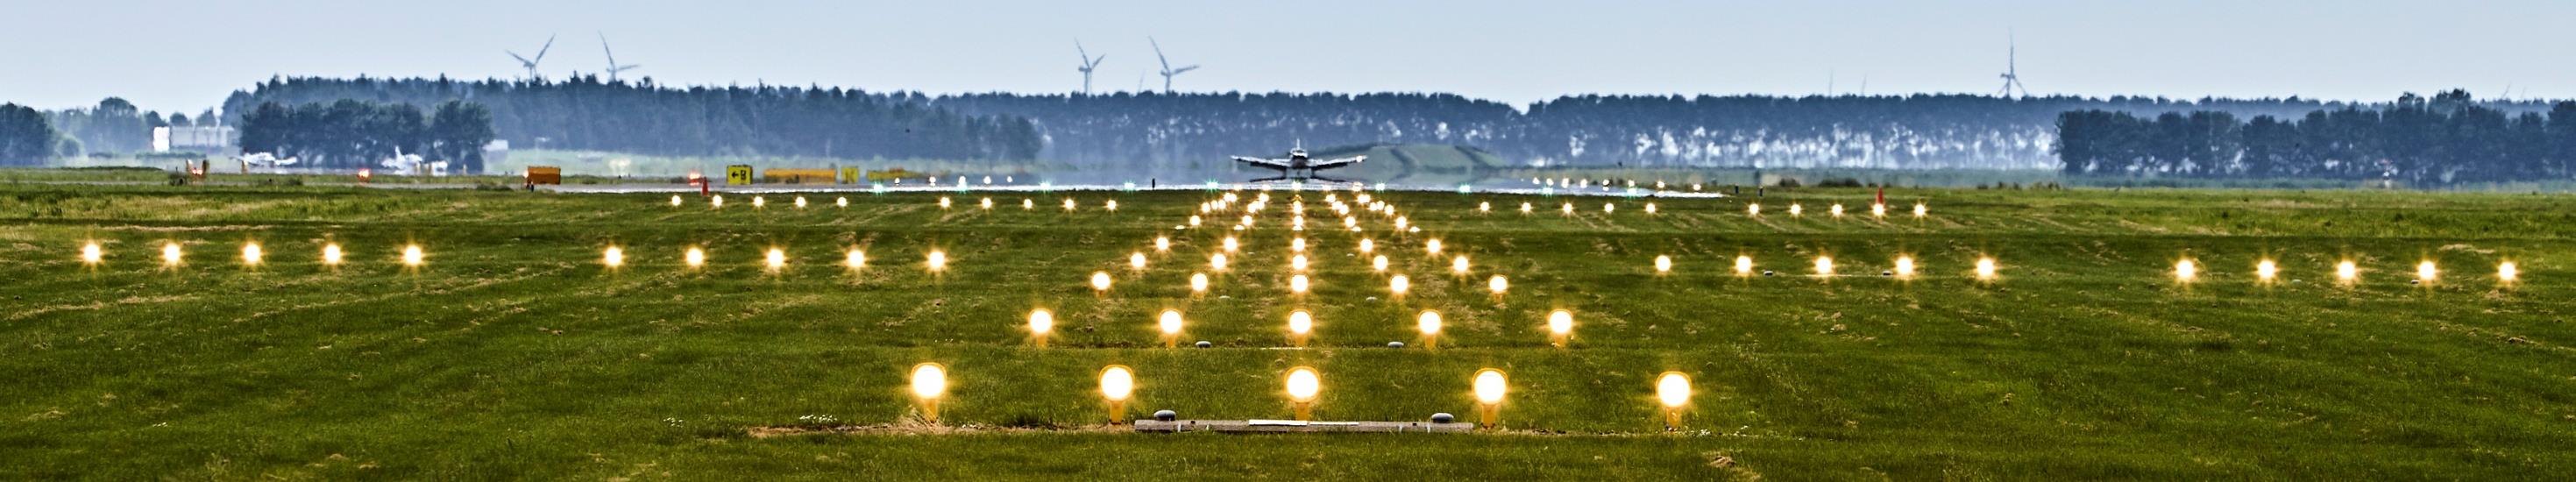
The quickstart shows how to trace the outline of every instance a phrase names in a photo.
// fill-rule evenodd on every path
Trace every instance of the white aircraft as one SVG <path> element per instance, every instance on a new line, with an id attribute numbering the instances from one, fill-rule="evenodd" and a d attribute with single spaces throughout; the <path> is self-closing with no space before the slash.
<path id="1" fill-rule="evenodd" d="M 422 157 L 416 154 L 406 154 L 397 149 L 393 157 L 380 161 L 380 165 L 399 174 L 410 175 L 416 175 L 445 176 L 449 162 L 445 161 L 424 162 Z M 423 168 L 427 168 L 427 172 L 422 172 Z"/>
<path id="2" fill-rule="evenodd" d="M 1295 179 L 1322 179 L 1328 181 L 1339 181 L 1317 175 L 1318 171 L 1350 166 L 1366 161 L 1366 156 L 1355 156 L 1317 161 L 1310 158 L 1306 150 L 1300 147 L 1289 150 L 1286 158 L 1272 159 L 1241 156 L 1232 156 L 1233 160 L 1251 166 L 1279 171 L 1281 175 L 1277 177 L 1253 180 L 1256 182 Z"/>
<path id="3" fill-rule="evenodd" d="M 299 162 L 299 158 L 279 158 L 270 153 L 262 152 L 260 153 L 250 153 L 239 156 L 235 158 L 249 167 L 281 167 L 295 164 Z"/>

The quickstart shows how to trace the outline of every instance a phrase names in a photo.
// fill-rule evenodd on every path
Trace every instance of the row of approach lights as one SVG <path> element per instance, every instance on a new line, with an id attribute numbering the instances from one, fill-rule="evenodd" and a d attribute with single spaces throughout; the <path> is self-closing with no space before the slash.
<path id="1" fill-rule="evenodd" d="M 1872 217 L 1886 217 L 1888 207 L 1882 203 L 1873 203 L 1870 209 Z M 1073 198 L 1065 198 L 1059 203 L 1064 211 L 1077 211 L 1080 205 Z M 1928 216 L 1928 205 L 1918 202 L 1913 206 L 1912 215 L 1919 218 Z M 1843 204 L 1836 203 L 1829 206 L 1828 211 L 1831 216 L 1839 218 L 1846 214 Z M 1761 216 L 1763 208 L 1760 203 L 1748 203 L 1746 208 L 1748 215 Z M 1791 216 L 1803 216 L 1805 209 L 1802 203 L 1793 203 L 1787 210 Z M 991 197 L 979 198 L 978 204 L 981 209 L 990 210 L 996 205 Z M 712 207 L 722 207 L 725 203 L 724 195 L 712 195 L 708 201 Z M 791 201 L 795 208 L 805 208 L 809 203 L 804 196 L 796 196 Z M 1571 215 L 1576 212 L 1576 206 L 1570 202 L 1560 204 L 1560 212 Z M 1105 200 L 1101 206 L 1104 210 L 1115 211 L 1119 208 L 1118 200 Z M 945 209 L 953 207 L 952 199 L 943 195 L 936 202 L 939 207 Z M 1646 202 L 1642 208 L 1649 214 L 1660 213 L 1658 203 Z M 1535 204 L 1523 201 L 1519 207 L 1520 213 L 1535 213 Z M 1019 206 L 1024 210 L 1035 209 L 1034 199 L 1022 198 Z M 751 203 L 755 207 L 766 207 L 766 196 L 754 196 Z M 1604 203 L 1601 210 L 1605 213 L 1616 213 L 1617 202 Z M 1492 212 L 1491 201 L 1479 201 L 1479 212 Z M 1222 210 L 1222 204 L 1201 204 L 1201 211 Z M 682 196 L 673 195 L 669 202 L 673 207 L 686 204 Z M 848 197 L 836 197 L 834 202 L 837 207 L 848 207 Z M 1374 210 L 1392 213 L 1391 207 L 1373 206 Z M 1197 225 L 1201 218 L 1192 215 L 1192 225 Z M 1302 230 L 1303 219 L 1296 219 L 1298 230 Z M 1399 217 L 1398 230 L 1407 228 Z M 1336 209 L 1346 214 L 1347 209 Z M 1366 196 L 1362 195 L 1362 202 L 1366 202 Z"/>
<path id="2" fill-rule="evenodd" d="M 262 264 L 267 260 L 268 254 L 261 244 L 256 242 L 247 242 L 242 246 L 239 258 L 242 264 L 254 266 Z M 178 242 L 165 242 L 160 249 L 160 258 L 164 266 L 174 267 L 182 265 L 185 255 L 183 247 Z M 398 254 L 398 261 L 405 266 L 416 267 L 426 263 L 425 253 L 419 245 L 405 245 Z M 79 258 L 82 263 L 89 265 L 105 263 L 105 249 L 96 242 L 88 242 L 81 247 Z M 338 243 L 327 243 L 320 249 L 319 258 L 325 265 L 340 265 L 346 260 L 345 250 Z"/>
<path id="3" fill-rule="evenodd" d="M 1294 309 L 1286 316 L 1286 324 L 1290 346 L 1303 347 L 1315 329 L 1315 318 L 1305 309 Z M 1165 309 L 1158 315 L 1155 325 L 1166 348 L 1176 348 L 1187 321 L 1178 309 Z M 1557 309 L 1548 314 L 1547 324 L 1551 345 L 1561 348 L 1567 347 L 1574 330 L 1574 316 L 1569 310 Z M 1034 345 L 1044 347 L 1055 325 L 1055 317 L 1052 311 L 1043 308 L 1031 309 L 1026 324 Z M 1435 310 L 1424 310 L 1417 315 L 1416 328 L 1420 333 L 1426 349 L 1435 349 L 1444 324 L 1443 316 Z M 1393 347 L 1402 347 L 1401 342 L 1389 343 Z M 1203 341 L 1199 346 L 1209 346 Z"/>
<path id="4" fill-rule="evenodd" d="M 949 395 L 949 368 L 939 363 L 919 363 L 910 370 L 909 390 L 919 403 L 923 420 L 938 424 L 938 403 Z M 1106 403 L 1109 423 L 1116 424 L 1126 422 L 1126 405 L 1133 397 L 1138 381 L 1135 369 L 1121 365 L 1110 365 L 1099 371 L 1099 392 Z M 1470 379 L 1471 390 L 1480 408 L 1480 426 L 1489 429 L 1498 427 L 1499 411 L 1509 390 L 1507 378 L 1501 370 L 1486 367 L 1475 372 Z M 1292 404 L 1295 419 L 1301 421 L 1312 420 L 1312 407 L 1322 394 L 1323 383 L 1320 373 L 1312 367 L 1298 366 L 1287 371 L 1282 379 L 1285 395 Z M 1653 386 L 1664 416 L 1667 431 L 1676 430 L 1681 426 L 1681 413 L 1693 394 L 1689 375 L 1669 370 L 1657 376 Z"/>
<path id="5" fill-rule="evenodd" d="M 708 202 L 711 207 L 722 208 L 726 203 L 725 197 L 720 194 L 709 196 Z M 794 196 L 790 202 L 794 208 L 808 208 L 809 202 L 805 196 Z M 1067 211 L 1079 210 L 1079 205 L 1073 198 L 1064 198 L 1060 206 Z M 979 199 L 979 208 L 988 210 L 994 208 L 995 202 L 989 196 Z M 752 207 L 767 207 L 766 196 L 753 196 L 751 201 Z M 954 203 L 949 197 L 943 196 L 937 199 L 937 205 L 944 209 L 952 207 Z M 1022 198 L 1019 206 L 1025 210 L 1035 209 L 1036 205 L 1034 199 Z M 1116 211 L 1120 204 L 1115 200 L 1108 200 L 1103 203 L 1102 208 L 1111 211 Z M 836 207 L 846 208 L 849 204 L 848 197 L 837 197 L 832 201 Z M 685 205 L 683 196 L 675 195 L 669 199 L 669 204 L 675 207 Z"/>
<path id="6" fill-rule="evenodd" d="M 2197 260 L 2184 258 L 2176 261 L 2172 274 L 2178 282 L 2187 283 L 2197 281 L 2202 274 L 2202 268 Z M 2441 272 L 2436 262 L 2424 259 L 2415 266 L 2415 277 L 2409 283 L 2428 284 L 2437 281 Z M 2345 284 L 2358 283 L 2360 275 L 2359 265 L 2354 261 L 2344 259 L 2335 265 L 2334 271 L 2337 282 Z M 2259 282 L 2274 282 L 2282 273 L 2278 263 L 2270 259 L 2257 261 L 2254 272 Z M 2497 281 L 2503 283 L 2513 283 L 2519 281 L 2519 269 L 2515 262 L 2509 260 L 2498 262 L 2495 274 Z"/>

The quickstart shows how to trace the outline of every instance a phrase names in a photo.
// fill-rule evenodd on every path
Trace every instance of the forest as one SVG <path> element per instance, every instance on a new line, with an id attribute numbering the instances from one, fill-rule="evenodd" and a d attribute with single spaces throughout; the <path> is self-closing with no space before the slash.
<path id="1" fill-rule="evenodd" d="M 2295 116 L 2253 115 L 2249 120 L 2225 111 L 2168 112 L 2151 116 L 2091 109 L 2065 112 L 2057 120 L 2059 168 L 2069 174 L 2151 177 L 2363 179 L 2384 179 L 2420 185 L 2543 179 L 2569 179 L 2576 164 L 2576 101 L 2557 102 L 2544 112 L 2512 112 L 2475 101 L 2467 91 L 2451 90 L 2427 98 L 2409 93 L 2384 106 L 2347 106 L 2309 111 Z"/>
<path id="2" fill-rule="evenodd" d="M 437 104 L 428 114 L 415 105 L 400 103 L 375 103 L 344 99 L 327 104 L 304 104 L 291 107 L 273 102 L 260 103 L 241 118 L 239 145 L 244 152 L 268 152 L 282 158 L 299 158 L 308 167 L 335 168 L 375 168 L 375 161 L 403 154 L 416 154 L 429 161 L 447 161 L 466 172 L 481 172 L 483 166 L 482 147 L 494 137 L 491 112 L 480 104 L 452 100 Z"/>

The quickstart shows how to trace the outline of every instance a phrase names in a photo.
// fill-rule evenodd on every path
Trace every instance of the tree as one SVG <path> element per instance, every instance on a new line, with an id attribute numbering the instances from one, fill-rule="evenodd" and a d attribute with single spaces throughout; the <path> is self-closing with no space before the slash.
<path id="1" fill-rule="evenodd" d="M 482 150 L 495 136 L 489 109 L 480 104 L 457 101 L 448 101 L 439 104 L 435 109 L 423 137 L 425 152 L 437 159 L 455 162 L 467 172 L 481 172 L 485 166 Z"/>
<path id="2" fill-rule="evenodd" d="M 54 129 L 45 114 L 33 108 L 11 103 L 0 105 L 0 165 L 41 165 L 55 154 L 58 141 L 62 136 Z"/>

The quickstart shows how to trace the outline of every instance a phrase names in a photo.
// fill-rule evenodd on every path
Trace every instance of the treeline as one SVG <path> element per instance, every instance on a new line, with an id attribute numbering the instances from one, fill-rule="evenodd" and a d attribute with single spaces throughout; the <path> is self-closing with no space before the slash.
<path id="1" fill-rule="evenodd" d="M 2059 169 L 2071 174 L 2119 175 L 2144 177 L 2386 179 L 2421 184 L 2570 178 L 2576 166 L 2576 102 L 2557 102 L 2545 112 L 2514 112 L 2474 100 L 2466 90 L 2450 90 L 2429 99 L 2410 93 L 2387 105 L 2313 110 L 2294 118 L 2257 115 L 2248 120 L 2224 111 L 2169 112 L 2151 117 L 2099 110 L 2076 110 L 2062 113 L 2057 120 Z"/>
<path id="2" fill-rule="evenodd" d="M 0 165 L 40 165 L 46 160 L 59 154 L 62 149 L 74 142 L 54 129 L 45 114 L 35 109 L 13 103 L 0 104 Z"/>
<path id="3" fill-rule="evenodd" d="M 480 104 L 457 101 L 440 102 L 426 115 L 420 107 L 402 103 L 375 103 L 344 99 L 327 104 L 304 104 L 291 107 L 274 102 L 264 102 L 241 116 L 239 146 L 246 153 L 270 153 L 281 158 L 299 158 L 301 166 L 332 168 L 373 168 L 378 161 L 404 154 L 418 154 L 426 161 L 447 161 L 464 172 L 481 172 L 484 164 L 482 147 L 495 137 L 491 111 Z"/>
<path id="4" fill-rule="evenodd" d="M 240 115 L 265 102 L 287 105 L 334 102 L 342 99 L 427 106 L 459 99 L 488 106 L 496 134 L 517 149 L 541 148 L 611 151 L 673 156 L 804 156 L 850 158 L 927 158 L 969 160 L 1035 160 L 1043 142 L 1036 126 L 1026 119 L 1007 116 L 969 115 L 930 106 L 926 99 L 913 95 L 871 93 L 852 89 L 780 86 L 664 87 L 649 80 L 606 82 L 595 76 L 580 76 L 565 80 L 506 81 L 500 80 L 282 78 L 264 82 L 249 90 L 235 92 L 224 104 L 226 115 Z"/>
<path id="5" fill-rule="evenodd" d="M 2345 105 L 2306 99 L 2205 99 L 2045 97 L 2011 98 L 1979 95 L 1925 94 L 1894 96 L 1569 96 L 1523 106 L 1446 94 L 1146 93 L 1088 95 L 991 93 L 936 97 L 933 104 L 975 114 L 1017 116 L 1036 120 L 1048 138 L 1046 159 L 1082 166 L 1152 169 L 1222 168 L 1228 155 L 1272 154 L 1301 139 L 1307 146 L 1399 143 L 1476 145 L 1522 165 L 1556 166 L 1855 168 L 2056 169 L 2054 121 L 2062 111 L 2089 109 L 2150 115 L 2203 109 L 2244 115 L 2291 115 Z M 2496 108 L 2510 110 L 2546 109 L 2533 103 L 2497 103 Z"/>

